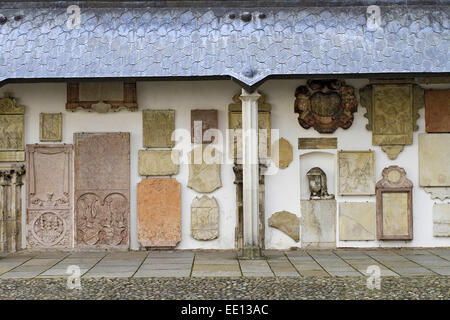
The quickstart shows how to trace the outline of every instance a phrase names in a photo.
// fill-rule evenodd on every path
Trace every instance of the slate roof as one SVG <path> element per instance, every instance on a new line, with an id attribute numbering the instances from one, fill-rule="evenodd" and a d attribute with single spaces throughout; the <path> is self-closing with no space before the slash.
<path id="1" fill-rule="evenodd" d="M 110 6 L 100 7 L 82 6 L 80 27 L 70 30 L 67 25 L 68 16 L 65 5 L 51 6 L 21 6 L 11 9 L 0 7 L 0 14 L 7 18 L 7 22 L 0 26 L 0 80 L 57 78 L 182 77 L 231 76 L 250 86 L 270 75 L 306 75 L 403 73 L 450 72 L 450 4 L 442 0 L 432 5 L 393 5 L 381 7 L 382 25 L 375 31 L 369 31 L 366 25 L 366 6 L 319 7 L 315 6 L 291 7 L 256 7 L 247 9 L 228 7 L 148 7 L 130 4 L 124 7 Z M 241 21 L 240 16 L 245 10 L 252 14 L 252 20 L 248 22 Z"/>

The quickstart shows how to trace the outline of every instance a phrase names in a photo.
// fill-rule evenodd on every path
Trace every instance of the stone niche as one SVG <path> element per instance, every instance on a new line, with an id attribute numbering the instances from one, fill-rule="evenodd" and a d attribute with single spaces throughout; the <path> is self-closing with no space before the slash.
<path id="1" fill-rule="evenodd" d="M 77 247 L 106 248 L 129 248 L 129 219 L 130 211 L 129 207 L 130 191 L 130 134 L 121 132 L 103 133 L 74 133 L 75 157 L 75 222 L 76 226 L 75 235 Z"/>
<path id="2" fill-rule="evenodd" d="M 240 94 L 233 95 L 233 103 L 228 106 L 228 129 L 229 127 L 228 137 L 229 159 L 242 159 L 242 145 L 242 102 L 240 99 Z M 271 154 L 271 105 L 265 102 L 265 95 L 261 93 L 261 96 L 258 100 L 258 150 L 260 159 L 265 159 L 270 158 Z"/>
<path id="3" fill-rule="evenodd" d="M 281 231 L 297 242 L 299 241 L 299 228 L 300 230 L 299 218 L 295 214 L 285 211 L 281 211 L 273 214 L 269 219 L 269 226 L 277 229 Z"/>
<path id="4" fill-rule="evenodd" d="M 404 169 L 397 166 L 391 166 L 383 169 L 382 175 L 382 179 L 377 182 L 376 187 L 376 200 L 377 240 L 413 240 L 412 195 L 413 182 L 406 178 L 406 173 Z"/>
<path id="5" fill-rule="evenodd" d="M 419 118 L 418 109 L 424 106 L 424 89 L 408 80 L 373 80 L 370 85 L 360 89 L 360 94 L 361 104 L 368 111 L 363 115 L 368 119 L 367 130 L 372 131 L 372 145 L 379 146 L 386 153 L 391 160 L 395 160 L 404 147 L 413 143 L 413 131 L 417 131 L 418 127 L 415 122 Z"/>
<path id="6" fill-rule="evenodd" d="M 419 135 L 419 183 L 422 188 L 430 194 L 432 199 L 439 199 L 443 200 L 450 197 L 450 134 L 429 134 L 423 133 Z"/>
<path id="7" fill-rule="evenodd" d="M 71 248 L 73 243 L 72 183 L 72 162 L 73 146 L 64 144 L 53 144 L 51 145 L 27 145 L 26 149 L 27 157 L 26 165 L 27 169 L 26 193 L 27 199 L 27 248 Z"/>
<path id="8" fill-rule="evenodd" d="M 179 150 L 139 150 L 138 157 L 139 175 L 144 176 L 172 175 L 178 174 L 179 170 L 179 158 L 180 154 Z"/>
<path id="9" fill-rule="evenodd" d="M 25 161 L 24 128 L 25 107 L 22 105 L 16 105 L 16 100 L 5 93 L 3 98 L 0 99 L 0 162 L 20 162 Z"/>
<path id="10" fill-rule="evenodd" d="M 309 200 L 311 195 L 310 188 L 309 180 L 307 174 L 313 167 L 318 167 L 322 169 L 326 176 L 327 180 L 327 192 L 331 195 L 335 194 L 335 183 L 336 161 L 336 154 L 330 152 L 318 151 L 311 152 L 307 152 L 300 154 L 300 159 L 299 163 L 300 171 L 300 200 Z"/>
<path id="11" fill-rule="evenodd" d="M 278 168 L 283 169 L 287 168 L 292 161 L 293 159 L 293 148 L 289 141 L 283 138 L 280 138 L 280 139 L 274 142 L 272 146 L 272 160 Z"/>
<path id="12" fill-rule="evenodd" d="M 125 82 L 113 81 L 111 82 L 73 82 L 67 83 L 67 97 L 66 110 L 73 111 L 80 109 L 102 113 L 124 109 L 131 111 L 137 111 L 138 108 L 136 92 L 136 82 Z"/>
<path id="13" fill-rule="evenodd" d="M 375 202 L 345 202 L 339 204 L 339 240 L 346 241 L 375 240 L 375 224 L 376 216 L 375 218 L 376 207 Z"/>
<path id="14" fill-rule="evenodd" d="M 217 202 L 214 197 L 210 198 L 205 195 L 201 197 L 195 197 L 191 205 L 191 234 L 194 239 L 199 240 L 212 240 L 218 238 L 219 234 L 219 207 Z"/>
<path id="15" fill-rule="evenodd" d="M 143 144 L 144 148 L 170 148 L 174 147 L 175 143 L 172 139 L 172 134 L 175 129 L 175 110 L 142 110 L 143 124 Z"/>
<path id="16" fill-rule="evenodd" d="M 309 248 L 336 248 L 336 200 L 301 200 L 301 235 L 302 247 Z"/>
<path id="17" fill-rule="evenodd" d="M 58 142 L 62 141 L 62 113 L 40 113 L 40 142 Z"/>
<path id="18" fill-rule="evenodd" d="M 433 237 L 450 237 L 450 204 L 446 203 L 442 203 L 436 204 L 436 202 L 433 206 Z"/>
<path id="19" fill-rule="evenodd" d="M 426 132 L 431 133 L 450 133 L 450 89 L 446 89 L 444 90 L 425 90 L 425 116 Z"/>
<path id="20" fill-rule="evenodd" d="M 338 193 L 341 195 L 375 195 L 375 169 L 374 152 L 369 150 L 367 151 L 338 151 Z"/>
<path id="21" fill-rule="evenodd" d="M 21 164 L 0 164 L 0 253 L 10 253 L 18 251 L 22 248 L 22 199 L 21 194 L 22 184 L 22 178 L 25 173 L 25 167 Z"/>
<path id="22" fill-rule="evenodd" d="M 138 185 L 137 205 L 138 217 L 138 241 L 144 247 L 174 247 L 181 239 L 181 191 L 180 184 L 173 178 L 148 178 L 141 181 Z"/>
<path id="23" fill-rule="evenodd" d="M 195 148 L 188 154 L 189 164 L 189 172 L 188 187 L 200 193 L 210 193 L 219 188 L 222 187 L 221 176 L 221 168 L 222 154 L 211 145 L 206 146 L 200 146 Z"/>
<path id="24" fill-rule="evenodd" d="M 301 126 L 306 129 L 312 127 L 317 131 L 321 133 L 333 133 L 339 127 L 347 129 L 352 125 L 353 119 L 353 113 L 357 111 L 358 102 L 355 95 L 354 88 L 345 84 L 344 80 L 308 80 L 306 85 L 296 88 L 295 97 L 296 97 L 294 111 L 299 114 L 298 121 Z"/>
<path id="25" fill-rule="evenodd" d="M 215 109 L 195 109 L 191 111 L 191 142 L 197 144 L 212 143 L 217 133 L 212 130 L 218 130 L 218 111 Z"/>

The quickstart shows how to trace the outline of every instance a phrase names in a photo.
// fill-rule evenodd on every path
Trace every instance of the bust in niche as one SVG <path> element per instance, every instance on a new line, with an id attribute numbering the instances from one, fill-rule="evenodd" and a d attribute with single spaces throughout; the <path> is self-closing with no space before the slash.
<path id="1" fill-rule="evenodd" d="M 327 180 L 325 172 L 321 168 L 317 167 L 313 167 L 306 174 L 309 182 L 310 196 L 310 200 L 327 200 L 335 198 L 333 194 L 328 194 L 327 187 Z"/>

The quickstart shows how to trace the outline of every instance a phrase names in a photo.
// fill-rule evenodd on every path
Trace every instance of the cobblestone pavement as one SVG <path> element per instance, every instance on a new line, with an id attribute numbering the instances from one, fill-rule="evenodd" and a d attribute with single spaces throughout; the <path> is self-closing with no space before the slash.
<path id="1" fill-rule="evenodd" d="M 0 257 L 0 299 L 171 299 L 375 299 L 450 299 L 450 248 L 430 249 L 359 249 L 276 251 L 266 250 L 264 260 L 240 260 L 233 251 L 175 251 L 55 252 L 37 252 L 25 251 Z M 67 268 L 72 265 L 79 266 L 81 273 L 82 290 L 71 290 L 67 288 Z M 378 266 L 381 273 L 381 289 L 370 290 L 366 284 L 369 276 L 366 272 L 368 266 Z"/>

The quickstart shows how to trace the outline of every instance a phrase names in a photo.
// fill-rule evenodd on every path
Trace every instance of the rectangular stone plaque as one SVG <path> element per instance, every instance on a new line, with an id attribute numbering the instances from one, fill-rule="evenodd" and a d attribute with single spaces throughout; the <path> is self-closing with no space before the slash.
<path id="1" fill-rule="evenodd" d="M 173 175 L 178 174 L 179 170 L 179 150 L 139 150 L 138 156 L 139 168 L 139 175 L 145 176 L 162 175 Z M 176 163 L 172 162 L 175 160 Z"/>
<path id="2" fill-rule="evenodd" d="M 118 101 L 123 101 L 123 82 L 112 81 L 110 82 L 79 82 L 79 97 L 80 101 L 98 101 L 102 100 L 105 101 L 109 100 Z"/>
<path id="3" fill-rule="evenodd" d="M 171 148 L 175 146 L 175 142 L 171 140 L 172 134 L 175 129 L 175 110 L 142 110 L 143 124 L 143 144 L 144 148 Z"/>
<path id="4" fill-rule="evenodd" d="M 450 132 L 450 88 L 445 90 L 425 90 L 425 114 L 426 132 L 433 133 L 441 133 Z"/>
<path id="5" fill-rule="evenodd" d="M 62 113 L 40 113 L 40 141 L 45 142 L 60 142 L 62 139 Z"/>
<path id="6" fill-rule="evenodd" d="M 383 235 L 387 237 L 408 236 L 409 232 L 408 227 L 409 226 L 408 219 L 408 193 L 404 192 L 384 192 L 382 195 L 382 202 L 383 214 L 382 221 Z"/>
<path id="7" fill-rule="evenodd" d="M 341 195 L 375 195 L 375 185 L 374 152 L 369 150 L 370 151 L 338 151 L 338 193 Z"/>
<path id="8" fill-rule="evenodd" d="M 195 109 L 191 111 L 191 142 L 200 144 L 201 143 L 211 143 L 214 138 L 211 136 L 205 136 L 205 131 L 212 129 L 218 129 L 218 111 L 215 109 Z M 208 134 L 212 134 L 212 132 L 208 132 Z"/>
<path id="9" fill-rule="evenodd" d="M 450 237 L 450 204 L 446 203 L 442 203 L 438 204 L 435 203 L 433 206 L 433 236 L 438 237 Z"/>
<path id="10" fill-rule="evenodd" d="M 112 247 L 125 248 L 129 247 L 129 226 L 130 170 L 130 134 L 117 132 L 111 133 L 97 133 L 74 133 L 75 155 L 75 204 L 76 242 L 78 247 L 91 247 L 108 248 Z"/>
<path id="11" fill-rule="evenodd" d="M 301 200 L 301 222 L 302 220 L 301 233 L 302 247 L 329 248 L 334 248 L 336 245 L 336 200 Z"/>
<path id="12" fill-rule="evenodd" d="M 375 222 L 376 218 L 375 214 L 376 210 L 375 202 L 345 202 L 339 204 L 339 240 L 344 241 L 375 240 Z"/>
<path id="13" fill-rule="evenodd" d="M 0 114 L 0 161 L 24 161 L 24 115 L 20 115 Z"/>
<path id="14" fill-rule="evenodd" d="M 299 138 L 298 141 L 298 149 L 336 149 L 337 147 L 337 138 Z"/>
<path id="15" fill-rule="evenodd" d="M 419 135 L 419 178 L 420 186 L 425 187 L 443 187 L 450 186 L 450 134 L 429 134 L 423 133 Z"/>
<path id="16" fill-rule="evenodd" d="M 174 247 L 181 239 L 181 191 L 180 184 L 173 178 L 148 178 L 141 181 L 138 185 L 137 205 L 138 215 L 138 240 L 141 245 L 145 247 Z"/>
<path id="17" fill-rule="evenodd" d="M 73 238 L 72 190 L 72 160 L 73 146 L 64 144 L 54 144 L 52 145 L 27 145 L 26 150 L 27 154 L 26 169 L 27 174 L 26 187 L 27 219 L 27 246 L 30 248 L 72 248 Z"/>

